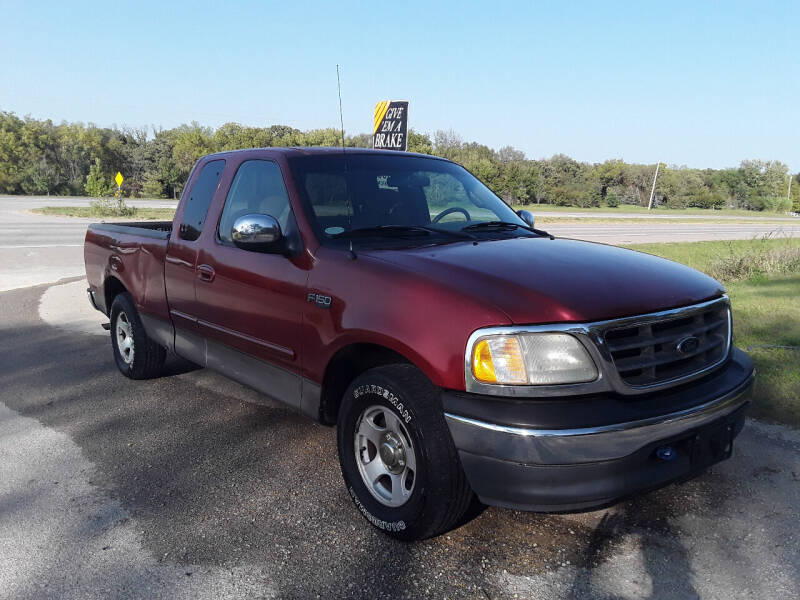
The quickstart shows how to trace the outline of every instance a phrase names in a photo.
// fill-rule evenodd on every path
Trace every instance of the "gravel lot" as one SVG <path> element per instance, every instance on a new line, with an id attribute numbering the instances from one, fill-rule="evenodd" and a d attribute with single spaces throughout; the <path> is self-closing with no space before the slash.
<path id="1" fill-rule="evenodd" d="M 691 483 L 669 487 L 601 511 L 571 515 L 539 515 L 489 508 L 446 536 L 409 545 L 390 540 L 366 524 L 349 501 L 338 471 L 334 432 L 215 374 L 172 359 L 166 376 L 146 383 L 127 380 L 115 371 L 108 340 L 92 328 L 103 319 L 77 300 L 83 281 L 65 285 L 32 287 L 0 293 L 0 541 L 0 598 L 214 597 L 351 598 L 412 597 L 522 598 L 539 597 L 634 598 L 788 598 L 800 595 L 800 433 L 782 427 L 748 422 L 731 459 Z"/>

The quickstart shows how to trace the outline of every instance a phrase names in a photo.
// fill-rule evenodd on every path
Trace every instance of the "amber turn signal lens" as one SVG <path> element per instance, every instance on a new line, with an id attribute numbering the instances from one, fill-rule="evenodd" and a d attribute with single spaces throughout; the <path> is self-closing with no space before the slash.
<path id="1" fill-rule="evenodd" d="M 473 358 L 473 374 L 477 380 L 489 383 L 496 383 L 496 374 L 493 365 L 491 351 L 487 340 L 482 340 L 474 347 Z"/>
<path id="2" fill-rule="evenodd" d="M 487 383 L 512 384 L 522 384 L 527 383 L 527 375 L 519 341 L 516 336 L 496 336 L 479 341 L 475 346 L 473 352 L 473 375 L 479 381 Z"/>

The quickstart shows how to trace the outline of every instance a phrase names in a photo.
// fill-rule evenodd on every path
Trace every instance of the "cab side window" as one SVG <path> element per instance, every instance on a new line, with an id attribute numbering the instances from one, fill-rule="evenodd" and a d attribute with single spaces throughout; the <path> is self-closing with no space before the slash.
<path id="1" fill-rule="evenodd" d="M 179 230 L 180 239 L 193 241 L 198 239 L 202 231 L 210 203 L 217 188 L 222 173 L 226 164 L 226 160 L 216 160 L 207 163 L 202 169 L 189 193 L 181 224 Z"/>
<path id="2" fill-rule="evenodd" d="M 273 216 L 278 222 L 284 235 L 290 234 L 294 228 L 294 221 L 292 217 L 289 200 L 279 166 L 274 162 L 266 160 L 249 160 L 241 164 L 231 185 L 219 223 L 218 236 L 223 243 L 232 243 L 231 234 L 236 219 L 247 214 L 261 214 Z"/>

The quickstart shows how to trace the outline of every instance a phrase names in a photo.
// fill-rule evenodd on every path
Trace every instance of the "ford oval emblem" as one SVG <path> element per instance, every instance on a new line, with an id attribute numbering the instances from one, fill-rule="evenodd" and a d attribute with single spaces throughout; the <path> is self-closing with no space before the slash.
<path id="1" fill-rule="evenodd" d="M 699 346 L 700 342 L 698 338 L 694 336 L 688 336 L 683 338 L 677 342 L 675 348 L 677 353 L 681 355 L 687 355 L 696 352 Z"/>

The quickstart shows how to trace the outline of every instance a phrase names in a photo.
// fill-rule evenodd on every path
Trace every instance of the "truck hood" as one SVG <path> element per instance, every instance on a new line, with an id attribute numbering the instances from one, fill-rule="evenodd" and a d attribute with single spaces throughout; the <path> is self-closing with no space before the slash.
<path id="1" fill-rule="evenodd" d="M 713 299 L 724 293 L 724 287 L 711 277 L 683 265 L 651 255 L 612 246 L 566 239 L 551 239 L 543 237 L 480 241 L 476 244 L 459 243 L 400 250 L 373 250 L 362 253 L 412 271 L 420 276 L 449 287 L 474 299 L 479 299 L 500 309 L 516 324 L 593 321 L 653 312 Z"/>

